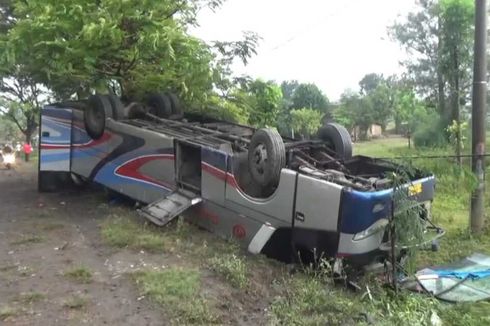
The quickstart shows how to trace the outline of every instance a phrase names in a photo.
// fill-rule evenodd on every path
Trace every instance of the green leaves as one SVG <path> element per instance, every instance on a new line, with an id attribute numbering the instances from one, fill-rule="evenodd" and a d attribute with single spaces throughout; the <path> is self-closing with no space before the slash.
<path id="1" fill-rule="evenodd" d="M 249 97 L 248 102 L 251 114 L 249 120 L 250 123 L 258 127 L 275 126 L 278 112 L 282 97 L 281 88 L 271 81 L 267 82 L 257 79 L 250 84 L 248 88 Z"/>
<path id="2" fill-rule="evenodd" d="M 105 83 L 106 87 L 116 81 L 123 96 L 139 98 L 149 91 L 160 91 L 172 89 L 190 97 L 199 95 L 212 89 L 211 66 L 213 56 L 207 45 L 187 34 L 187 26 L 197 13 L 197 2 L 192 0 L 170 1 L 122 1 L 109 0 L 92 3 L 80 0 L 36 0 L 25 3 L 20 0 L 13 0 L 17 21 L 8 35 L 4 35 L 8 48 L 2 60 L 11 65 L 23 64 L 38 82 L 46 84 L 61 97 L 66 97 L 82 89 L 99 88 L 98 84 Z M 208 2 L 200 2 L 199 6 L 207 6 Z M 211 2 L 209 5 L 216 6 L 219 2 Z"/>
<path id="3" fill-rule="evenodd" d="M 327 98 L 320 90 L 315 84 L 299 84 L 295 89 L 291 99 L 291 107 L 295 109 L 308 108 L 313 108 L 325 113 L 327 112 L 329 103 Z"/>
<path id="4" fill-rule="evenodd" d="M 317 110 L 309 108 L 303 108 L 301 109 L 295 109 L 291 111 L 291 126 L 295 132 L 307 137 L 316 133 L 321 124 L 322 113 Z"/>

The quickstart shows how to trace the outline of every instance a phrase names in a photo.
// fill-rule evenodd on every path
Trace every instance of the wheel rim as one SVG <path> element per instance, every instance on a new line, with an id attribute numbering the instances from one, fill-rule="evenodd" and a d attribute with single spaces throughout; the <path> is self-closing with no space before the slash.
<path id="1" fill-rule="evenodd" d="M 254 158 L 255 168 L 257 172 L 261 175 L 263 175 L 266 169 L 267 163 L 267 150 L 265 145 L 261 143 L 256 146 L 254 150 Z"/>

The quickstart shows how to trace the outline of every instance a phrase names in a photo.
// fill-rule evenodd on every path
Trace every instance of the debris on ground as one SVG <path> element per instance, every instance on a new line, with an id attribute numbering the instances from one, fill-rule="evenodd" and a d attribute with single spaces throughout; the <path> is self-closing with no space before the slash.
<path id="1" fill-rule="evenodd" d="M 484 255 L 479 253 L 475 253 L 461 260 L 450 264 L 422 269 L 415 274 L 415 280 L 406 283 L 404 287 L 417 291 L 424 291 L 429 293 L 438 299 L 450 302 L 472 302 L 490 299 L 490 256 Z"/>

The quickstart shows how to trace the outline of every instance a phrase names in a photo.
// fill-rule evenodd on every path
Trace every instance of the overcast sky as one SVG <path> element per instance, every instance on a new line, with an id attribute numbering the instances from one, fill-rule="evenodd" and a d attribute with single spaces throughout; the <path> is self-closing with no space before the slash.
<path id="1" fill-rule="evenodd" d="M 347 88 L 358 89 L 358 82 L 366 73 L 375 72 L 387 75 L 402 72 L 399 62 L 405 58 L 404 52 L 387 35 L 387 26 L 391 25 L 399 15 L 411 11 L 414 7 L 415 0 L 350 0 L 346 1 L 320 0 L 227 0 L 217 12 L 204 11 L 199 14 L 200 27 L 191 32 L 206 41 L 219 40 L 238 40 L 244 31 L 254 31 L 262 37 L 258 53 L 247 66 L 236 64 L 233 70 L 238 74 L 245 74 L 279 82 L 285 80 L 296 79 L 302 82 L 312 82 L 318 85 L 330 100 L 337 100 L 342 92 Z"/>

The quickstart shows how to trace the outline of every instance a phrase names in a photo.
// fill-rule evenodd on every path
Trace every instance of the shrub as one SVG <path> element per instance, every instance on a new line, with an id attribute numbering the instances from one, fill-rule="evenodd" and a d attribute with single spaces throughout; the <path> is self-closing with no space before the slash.
<path id="1" fill-rule="evenodd" d="M 416 147 L 442 147 L 447 145 L 447 140 L 442 122 L 441 121 L 437 114 L 434 113 L 427 115 L 427 118 L 419 123 L 416 127 L 413 136 L 414 143 Z"/>

